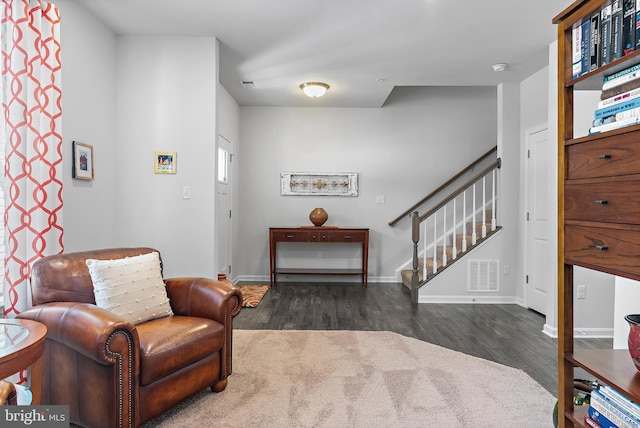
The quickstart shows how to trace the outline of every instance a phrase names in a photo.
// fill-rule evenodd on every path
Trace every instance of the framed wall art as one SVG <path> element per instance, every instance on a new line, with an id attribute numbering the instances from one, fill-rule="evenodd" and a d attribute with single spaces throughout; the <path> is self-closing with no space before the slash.
<path id="1" fill-rule="evenodd" d="M 93 147 L 94 146 L 77 141 L 73 141 L 72 147 L 73 151 L 73 158 L 72 177 L 76 179 L 85 180 L 94 180 L 94 158 Z"/>
<path id="2" fill-rule="evenodd" d="M 154 152 L 154 173 L 159 174 L 176 174 L 177 170 L 177 152 Z"/>
<path id="3" fill-rule="evenodd" d="M 358 196 L 358 174 L 353 172 L 343 173 L 305 172 L 281 172 L 281 194 L 295 196 L 305 195 L 324 196 Z"/>

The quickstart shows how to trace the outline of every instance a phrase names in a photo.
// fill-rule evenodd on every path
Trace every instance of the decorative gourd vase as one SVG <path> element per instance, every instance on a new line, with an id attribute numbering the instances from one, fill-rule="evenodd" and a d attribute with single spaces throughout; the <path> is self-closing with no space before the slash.
<path id="1" fill-rule="evenodd" d="M 630 329 L 628 337 L 628 348 L 632 359 L 637 369 L 640 371 L 640 314 L 633 314 L 625 316 L 625 320 L 628 322 Z"/>
<path id="2" fill-rule="evenodd" d="M 322 208 L 316 208 L 309 213 L 309 218 L 314 225 L 317 226 L 322 226 L 328 219 L 328 213 Z"/>

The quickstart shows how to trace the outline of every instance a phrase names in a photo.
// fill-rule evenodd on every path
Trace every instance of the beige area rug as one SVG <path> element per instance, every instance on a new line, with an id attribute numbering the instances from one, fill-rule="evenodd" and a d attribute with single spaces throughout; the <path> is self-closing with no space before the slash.
<path id="1" fill-rule="evenodd" d="M 149 427 L 331 427 L 439 427 L 448 428 L 467 427 L 544 428 L 553 426 L 552 417 L 555 398 L 523 371 L 460 353 L 391 332 L 234 330 L 233 372 L 226 390 L 216 395 L 208 389 L 144 426 Z"/>

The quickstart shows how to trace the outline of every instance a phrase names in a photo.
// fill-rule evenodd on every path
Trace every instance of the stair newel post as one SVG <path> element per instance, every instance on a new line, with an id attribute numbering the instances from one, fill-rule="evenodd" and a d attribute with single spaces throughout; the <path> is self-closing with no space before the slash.
<path id="1" fill-rule="evenodd" d="M 455 197 L 453 201 L 452 228 L 453 229 L 452 236 L 452 259 L 455 260 L 457 256 L 457 248 L 456 227 L 456 210 L 457 206 L 456 199 Z"/>
<path id="2" fill-rule="evenodd" d="M 442 249 L 442 266 L 443 268 L 447 266 L 447 245 L 446 241 L 447 235 L 446 223 L 447 215 L 447 210 L 446 205 L 444 205 L 443 210 L 443 228 Z"/>
<path id="3" fill-rule="evenodd" d="M 477 208 L 476 199 L 476 184 L 478 183 L 474 183 L 472 189 L 473 202 L 472 213 L 472 245 L 476 245 L 477 239 L 476 213 L 476 206 Z"/>
<path id="4" fill-rule="evenodd" d="M 428 232 L 427 227 L 427 223 L 425 222 L 421 222 L 421 230 L 423 231 L 422 250 L 422 261 L 423 281 L 426 281 L 428 273 L 427 270 L 427 262 L 426 264 L 427 256 L 427 236 Z"/>
<path id="5" fill-rule="evenodd" d="M 467 250 L 467 245 L 466 238 L 467 234 L 466 225 L 466 189 L 463 193 L 463 197 L 462 222 L 462 252 L 466 252 Z"/>
<path id="6" fill-rule="evenodd" d="M 413 302 L 416 303 L 418 302 L 418 287 L 419 283 L 418 270 L 418 246 L 420 231 L 420 219 L 417 211 L 414 211 L 412 215 L 412 229 L 413 251 L 413 269 L 411 281 L 411 297 Z"/>
<path id="7" fill-rule="evenodd" d="M 495 207 L 496 199 L 496 169 L 492 169 L 492 205 L 491 230 L 494 231 L 496 230 L 496 211 Z"/>
<path id="8" fill-rule="evenodd" d="M 485 210 L 486 204 L 486 176 L 482 177 L 482 228 L 481 237 L 484 238 L 486 237 L 486 214 Z"/>

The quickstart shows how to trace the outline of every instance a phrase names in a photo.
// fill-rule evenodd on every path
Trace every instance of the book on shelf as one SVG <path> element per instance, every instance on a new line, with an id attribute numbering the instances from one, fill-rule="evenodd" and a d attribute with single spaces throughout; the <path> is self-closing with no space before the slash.
<path id="1" fill-rule="evenodd" d="M 636 43 L 636 50 L 640 49 L 640 0 L 636 0 L 635 9 L 635 20 L 636 24 L 635 31 L 636 35 L 635 39 Z"/>
<path id="2" fill-rule="evenodd" d="M 623 0 L 623 12 L 622 35 L 622 42 L 623 56 L 631 53 L 635 50 L 636 40 L 636 0 Z"/>
<path id="3" fill-rule="evenodd" d="M 611 421 L 604 415 L 603 415 L 598 411 L 591 406 L 589 406 L 588 411 L 586 416 L 585 414 L 585 422 L 591 426 L 587 420 L 587 418 L 591 419 L 598 426 L 602 428 L 621 428 L 615 424 Z"/>
<path id="4" fill-rule="evenodd" d="M 602 426 L 600 425 L 588 415 L 585 415 L 584 419 L 586 424 L 591 427 L 594 428 L 602 428 Z"/>
<path id="5" fill-rule="evenodd" d="M 622 112 L 618 113 L 614 116 L 614 121 L 617 121 L 637 116 L 640 116 L 640 108 L 633 108 L 635 109 L 626 110 Z"/>
<path id="6" fill-rule="evenodd" d="M 572 28 L 572 77 L 575 78 L 580 77 L 582 70 L 582 38 L 581 23 L 575 23 Z"/>
<path id="7" fill-rule="evenodd" d="M 601 93 L 601 100 L 609 98 L 629 91 L 640 87 L 640 74 L 638 74 L 638 78 L 628 81 L 617 86 L 611 87 L 607 89 L 603 89 Z"/>
<path id="8" fill-rule="evenodd" d="M 603 82 L 608 82 L 617 79 L 630 73 L 636 71 L 640 70 L 640 64 L 636 64 L 632 66 L 631 66 L 612 74 L 608 75 L 603 78 Z"/>
<path id="9" fill-rule="evenodd" d="M 594 119 L 591 126 L 594 127 L 600 126 L 606 124 L 612 123 L 617 121 L 618 120 L 617 115 L 612 115 L 614 116 L 609 116 L 597 119 Z"/>
<path id="10" fill-rule="evenodd" d="M 635 99 L 625 100 L 596 110 L 594 114 L 594 118 L 597 119 L 614 115 L 621 112 L 635 108 L 640 107 L 640 98 L 633 98 Z"/>
<path id="11" fill-rule="evenodd" d="M 590 34 L 591 24 L 591 19 L 585 19 L 581 24 L 581 66 L 580 75 L 587 74 L 591 69 L 591 57 L 590 50 L 591 38 Z"/>
<path id="12" fill-rule="evenodd" d="M 611 40 L 612 60 L 618 59 L 622 57 L 622 29 L 623 9 L 623 5 L 622 0 L 613 0 L 612 5 L 612 9 Z"/>
<path id="13" fill-rule="evenodd" d="M 600 61 L 600 65 L 605 65 L 611 62 L 611 17 L 612 5 L 609 0 L 603 7 L 600 13 L 600 29 L 601 35 L 600 40 L 601 48 Z"/>
<path id="14" fill-rule="evenodd" d="M 624 100 L 630 100 L 640 96 L 640 87 L 613 96 L 602 100 L 598 104 L 598 108 L 602 108 L 611 105 L 615 104 Z"/>
<path id="15" fill-rule="evenodd" d="M 601 61 L 600 56 L 601 52 L 600 45 L 600 12 L 598 11 L 591 16 L 590 25 L 590 43 L 589 47 L 590 55 L 590 71 L 597 69 L 600 65 Z"/>
<path id="16" fill-rule="evenodd" d="M 628 72 L 620 75 L 614 78 L 609 79 L 603 81 L 602 89 L 604 90 L 623 85 L 624 84 L 637 79 L 640 78 L 640 69 L 636 69 L 637 65 L 636 66 L 630 67 Z"/>
<path id="17" fill-rule="evenodd" d="M 607 419 L 616 425 L 621 428 L 640 428 L 640 421 L 632 415 L 621 408 L 614 402 L 611 401 L 606 398 L 599 389 L 595 389 L 591 392 L 590 407 L 596 410 Z"/>
<path id="18" fill-rule="evenodd" d="M 600 125 L 591 127 L 589 130 L 589 135 L 592 135 L 601 133 L 624 127 L 629 126 L 635 125 L 639 123 L 640 117 L 632 117 L 626 119 L 618 120 Z"/>
<path id="19" fill-rule="evenodd" d="M 602 385 L 599 390 L 606 399 L 615 404 L 628 413 L 640 423 L 640 406 L 616 390 L 606 385 Z"/>

